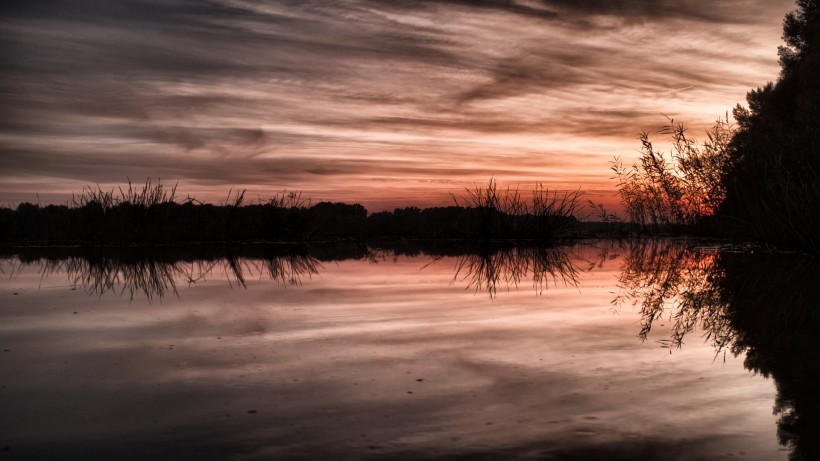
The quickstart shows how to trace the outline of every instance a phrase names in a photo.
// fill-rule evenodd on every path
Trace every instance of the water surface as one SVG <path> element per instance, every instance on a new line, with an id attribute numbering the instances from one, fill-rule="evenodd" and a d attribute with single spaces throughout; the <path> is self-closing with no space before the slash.
<path id="1" fill-rule="evenodd" d="M 768 350 L 729 313 L 734 308 L 714 274 L 726 274 L 723 252 L 690 244 L 639 245 L 596 242 L 551 249 L 459 251 L 348 249 L 337 255 L 323 251 L 232 252 L 203 259 L 160 252 L 152 257 L 133 251 L 127 256 L 14 254 L 2 260 L 0 324 L 0 454 L 7 459 L 438 459 L 786 459 L 814 449 L 803 434 L 817 426 L 790 426 L 783 420 L 802 411 L 802 421 L 816 421 L 816 399 L 810 392 L 778 389 L 779 374 L 763 358 Z M 813 377 L 816 364 L 807 366 L 800 383 Z"/>

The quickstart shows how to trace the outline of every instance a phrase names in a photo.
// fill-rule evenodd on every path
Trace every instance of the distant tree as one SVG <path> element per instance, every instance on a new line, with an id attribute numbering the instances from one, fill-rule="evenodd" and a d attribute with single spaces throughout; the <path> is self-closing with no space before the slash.
<path id="1" fill-rule="evenodd" d="M 748 108 L 738 105 L 733 111 L 738 127 L 729 147 L 730 160 L 723 179 L 727 195 L 719 214 L 736 224 L 736 228 L 760 240 L 782 246 L 812 249 L 820 249 L 820 6 L 816 0 L 797 0 L 798 9 L 785 17 L 783 38 L 786 44 L 778 49 L 782 70 L 776 83 L 770 83 L 747 94 Z"/>
<path id="2" fill-rule="evenodd" d="M 309 232 L 311 237 L 316 238 L 327 238 L 354 237 L 362 234 L 366 222 L 367 212 L 365 208 L 359 204 L 347 204 L 339 202 L 320 202 L 310 208 L 310 212 L 312 220 L 311 224 L 312 228 Z"/>

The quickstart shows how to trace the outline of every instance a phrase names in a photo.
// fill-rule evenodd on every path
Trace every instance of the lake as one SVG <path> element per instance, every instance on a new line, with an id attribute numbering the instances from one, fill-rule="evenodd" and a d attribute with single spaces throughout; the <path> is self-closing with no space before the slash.
<path id="1" fill-rule="evenodd" d="M 407 243 L 384 248 L 363 246 L 85 249 L 6 249 L 0 262 L 0 459 L 510 459 L 571 460 L 814 459 L 818 452 L 818 305 L 820 266 L 815 256 L 744 251 L 696 242 L 653 240 L 640 242 L 584 241 L 553 248 L 469 247 L 443 243 L 431 248 Z"/>

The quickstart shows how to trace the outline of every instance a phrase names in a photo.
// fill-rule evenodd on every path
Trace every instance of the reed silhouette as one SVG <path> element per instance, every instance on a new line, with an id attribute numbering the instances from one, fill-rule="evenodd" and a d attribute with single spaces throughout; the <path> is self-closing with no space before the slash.
<path id="1" fill-rule="evenodd" d="M 41 206 L 28 203 L 21 204 L 15 209 L 0 209 L 0 219 L 3 229 L 0 233 L 0 243 L 72 243 L 95 244 L 165 243 L 268 240 L 300 241 L 322 236 L 320 208 L 315 211 L 299 194 L 286 192 L 255 203 L 245 204 L 245 191 L 229 191 L 225 201 L 217 205 L 202 203 L 191 197 L 177 202 L 176 186 L 170 188 L 149 178 L 142 186 L 135 186 L 129 181 L 127 187 L 105 191 L 99 188 L 86 187 L 81 194 L 73 196 L 68 205 L 55 205 Z M 344 235 L 345 229 L 339 227 L 334 235 Z"/>
<path id="2" fill-rule="evenodd" d="M 526 199 L 518 188 L 499 189 L 498 182 L 491 178 L 486 186 L 475 185 L 472 189 L 465 189 L 466 195 L 460 199 L 454 196 L 457 207 L 460 203 L 465 203 L 465 208 L 473 211 L 473 232 L 475 236 L 484 239 L 503 238 L 530 239 L 548 241 L 553 241 L 574 227 L 577 221 L 575 217 L 581 206 L 580 191 L 565 192 L 551 191 L 539 183 L 533 188 L 531 199 Z"/>
<path id="3" fill-rule="evenodd" d="M 727 118 L 716 121 L 712 128 L 706 133 L 707 139 L 702 143 L 689 136 L 684 125 L 669 118 L 668 123 L 657 133 L 672 136 L 672 149 L 669 154 L 656 150 L 648 134 L 644 131 L 640 136 L 642 147 L 640 159 L 626 168 L 619 157 L 615 158 L 611 168 L 618 182 L 617 189 L 629 221 L 640 231 L 679 231 L 685 226 L 704 226 L 709 219 L 713 217 L 725 197 L 726 193 L 722 180 L 728 160 L 728 148 L 734 128 Z"/>
<path id="4" fill-rule="evenodd" d="M 624 270 L 620 278 L 621 291 L 613 301 L 618 307 L 630 303 L 639 307 L 642 323 L 638 336 L 643 340 L 649 338 L 654 324 L 661 320 L 671 323 L 670 337 L 657 340 L 670 349 L 684 347 L 685 339 L 701 330 L 704 339 L 713 345 L 717 354 L 745 355 L 745 368 L 775 380 L 778 392 L 774 410 L 779 416 L 777 428 L 779 442 L 788 447 L 792 461 L 814 460 L 820 458 L 820 396 L 815 388 L 820 372 L 820 260 L 817 255 L 748 252 L 693 248 L 681 243 L 651 241 L 629 245 Z"/>

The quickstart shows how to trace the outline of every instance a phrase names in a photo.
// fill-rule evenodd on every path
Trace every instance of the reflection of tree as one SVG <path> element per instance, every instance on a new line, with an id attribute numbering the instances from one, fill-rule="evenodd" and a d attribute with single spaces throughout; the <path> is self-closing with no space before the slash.
<path id="1" fill-rule="evenodd" d="M 778 390 L 775 411 L 779 414 L 778 435 L 780 443 L 790 447 L 792 460 L 820 460 L 820 402 L 816 385 L 820 372 L 820 257 L 794 254 L 759 254 L 690 249 L 684 246 L 654 241 L 635 244 L 627 254 L 625 267 L 620 279 L 622 291 L 615 300 L 617 305 L 630 301 L 641 309 L 642 320 L 641 337 L 646 339 L 654 323 L 663 317 L 672 322 L 670 344 L 680 348 L 686 335 L 700 327 L 718 351 L 729 351 L 735 355 L 746 354 L 745 365 L 747 369 L 774 379 Z"/>
<path id="2" fill-rule="evenodd" d="M 514 247 L 480 251 L 459 256 L 456 265 L 455 281 L 459 280 L 466 281 L 468 287 L 478 291 L 487 291 L 492 299 L 496 296 L 498 286 L 516 287 L 527 278 L 531 278 L 535 290 L 539 293 L 548 288 L 550 283 L 556 284 L 560 281 L 565 284 L 577 285 L 578 274 L 568 254 L 561 248 L 527 247 Z"/>
<path id="3" fill-rule="evenodd" d="M 722 295 L 730 307 L 729 318 L 737 333 L 734 346 L 735 353 L 746 352 L 745 367 L 775 380 L 778 392 L 775 410 L 780 416 L 778 423 L 778 436 L 780 443 L 792 447 L 792 460 L 820 460 L 820 399 L 817 382 L 820 377 L 820 257 L 791 254 L 771 254 L 754 257 L 740 254 L 725 254 L 720 262 L 725 271 L 720 280 Z"/>

